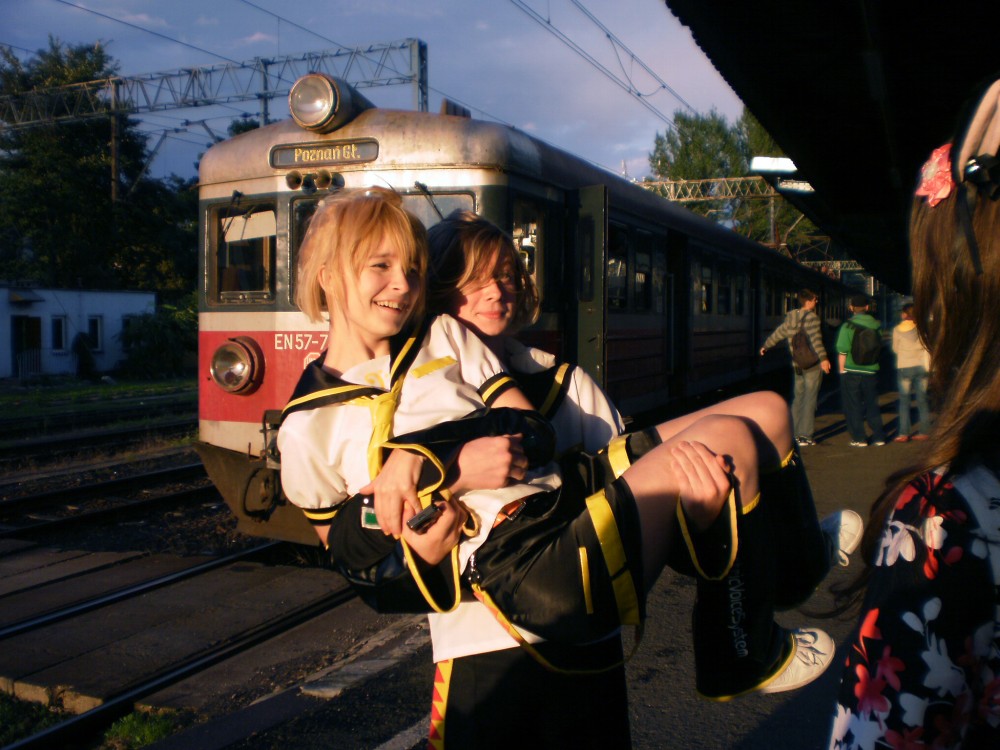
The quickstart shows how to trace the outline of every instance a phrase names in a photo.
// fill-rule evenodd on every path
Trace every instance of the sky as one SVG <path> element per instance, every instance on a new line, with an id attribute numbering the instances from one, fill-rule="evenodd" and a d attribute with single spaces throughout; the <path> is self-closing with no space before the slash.
<path id="1" fill-rule="evenodd" d="M 68 44 L 103 43 L 124 77 L 329 50 L 336 46 L 365 47 L 415 38 L 426 42 L 428 51 L 429 111 L 437 112 L 445 95 L 469 107 L 474 118 L 506 123 L 616 173 L 640 179 L 650 173 L 648 160 L 656 135 L 666 131 L 676 110 L 706 114 L 713 108 L 733 123 L 743 111 L 740 102 L 662 0 L 318 0 L 290 3 L 285 0 L 0 0 L 0 44 L 11 46 L 22 61 L 47 44 L 50 35 Z M 194 177 L 197 156 L 207 148 L 212 134 L 224 136 L 229 123 L 243 113 L 259 115 L 255 103 L 145 113 L 138 118 L 152 148 L 167 131 L 150 165 L 150 175 Z M 361 92 L 378 106 L 407 109 L 415 107 L 412 86 L 367 87 Z M 271 105 L 272 117 L 287 117 L 287 105 L 280 99 Z M 577 46 L 576 52 L 551 31 Z"/>

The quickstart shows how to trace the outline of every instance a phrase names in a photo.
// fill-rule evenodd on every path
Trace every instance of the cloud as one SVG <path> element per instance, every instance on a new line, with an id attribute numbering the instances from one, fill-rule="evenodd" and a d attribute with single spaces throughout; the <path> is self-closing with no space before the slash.
<path id="1" fill-rule="evenodd" d="M 277 43 L 277 37 L 273 35 L 262 32 L 256 32 L 248 36 L 244 37 L 238 40 L 238 46 L 246 46 L 261 43 L 266 43 L 273 44 Z"/>

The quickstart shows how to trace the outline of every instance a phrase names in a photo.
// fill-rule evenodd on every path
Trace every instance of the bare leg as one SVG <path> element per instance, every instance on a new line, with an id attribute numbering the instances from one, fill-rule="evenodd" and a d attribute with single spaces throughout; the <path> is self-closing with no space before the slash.
<path id="1" fill-rule="evenodd" d="M 690 444 L 704 445 L 713 455 L 725 457 L 743 497 L 754 498 L 758 491 L 757 465 L 758 457 L 752 431 L 742 418 L 714 414 L 705 416 L 690 423 L 645 455 L 622 475 L 635 498 L 642 530 L 645 581 L 648 589 L 655 582 L 667 561 L 676 522 L 676 503 L 679 498 L 688 517 L 698 529 L 706 529 L 718 515 L 729 495 L 729 480 L 718 464 L 715 469 L 698 461 L 698 456 L 689 453 Z"/>
<path id="2" fill-rule="evenodd" d="M 661 439 L 665 442 L 708 415 L 725 415 L 737 417 L 746 421 L 753 435 L 761 466 L 776 466 L 786 458 L 792 447 L 792 433 L 788 407 L 783 397 L 772 391 L 761 391 L 733 398 L 657 425 L 656 429 Z"/>

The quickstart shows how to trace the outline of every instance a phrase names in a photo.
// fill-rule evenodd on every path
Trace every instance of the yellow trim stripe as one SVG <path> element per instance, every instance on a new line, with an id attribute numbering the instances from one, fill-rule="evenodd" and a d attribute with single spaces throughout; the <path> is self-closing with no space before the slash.
<path id="1" fill-rule="evenodd" d="M 421 488 L 418 493 L 422 496 L 428 496 L 442 486 L 446 473 L 446 469 L 443 464 L 434 453 L 425 447 L 419 444 L 415 444 L 397 443 L 390 440 L 382 443 L 381 448 L 394 449 L 404 449 L 421 455 L 431 462 L 440 475 L 435 483 Z M 429 504 L 429 500 L 423 506 Z"/>
<path id="2" fill-rule="evenodd" d="M 600 491 L 587 498 L 587 507 L 598 538 L 608 571 L 612 579 L 612 584 L 620 618 L 621 624 L 639 625 L 641 621 L 637 594 L 633 578 L 628 568 L 623 544 L 615 522 L 613 512 L 604 492 Z"/>
<path id="3" fill-rule="evenodd" d="M 434 692 L 432 698 L 432 707 L 428 741 L 428 747 L 434 750 L 445 750 L 445 740 L 447 705 L 453 666 L 453 660 L 449 659 L 437 662 L 434 683 Z"/>
<path id="4" fill-rule="evenodd" d="M 313 400 L 325 397 L 336 395 L 354 390 L 363 389 L 367 389 L 371 387 L 351 384 L 312 392 L 306 395 L 290 401 L 284 408 L 283 411 L 287 411 L 291 408 L 303 403 L 306 403 Z"/>
<path id="5" fill-rule="evenodd" d="M 607 451 L 610 466 L 616 479 L 622 476 L 631 465 L 627 450 L 627 435 L 622 435 L 613 439 L 608 446 Z"/>
<path id="6" fill-rule="evenodd" d="M 752 687 L 733 694 L 718 696 L 711 696 L 698 692 L 699 696 L 708 700 L 721 703 L 730 701 L 731 699 L 750 694 L 763 688 L 770 684 L 779 676 L 784 672 L 787 666 L 796 655 L 797 645 L 794 640 L 794 635 L 790 632 L 787 637 L 791 644 L 791 649 L 788 655 L 776 668 L 772 674 Z"/>
<path id="7" fill-rule="evenodd" d="M 755 509 L 760 502 L 761 498 L 761 494 L 759 491 L 750 502 L 742 506 L 740 510 L 741 515 L 745 515 L 749 513 Z"/>
<path id="8" fill-rule="evenodd" d="M 795 454 L 795 450 L 793 447 L 784 458 L 780 462 L 778 466 L 761 467 L 758 472 L 761 474 L 767 474 L 779 472 L 791 463 Z"/>
<path id="9" fill-rule="evenodd" d="M 676 515 L 683 538 L 691 559 L 699 575 L 708 580 L 722 580 L 731 569 L 736 557 L 738 549 L 738 536 L 736 532 L 736 504 L 735 491 L 731 490 L 725 505 L 721 512 L 728 512 L 732 539 L 731 553 L 723 572 L 717 577 L 709 576 L 704 570 L 699 562 L 691 531 L 678 496 Z"/>
<path id="10" fill-rule="evenodd" d="M 329 523 L 339 511 L 340 507 L 331 509 L 301 509 L 309 522 L 315 524 Z"/>
<path id="11" fill-rule="evenodd" d="M 425 376 L 445 367 L 457 364 L 457 360 L 451 356 L 445 356 L 426 363 L 417 368 L 410 370 L 410 376 L 418 378 Z"/>
<path id="12" fill-rule="evenodd" d="M 590 571 L 587 548 L 581 546 L 578 550 L 579 554 L 581 571 L 582 585 L 585 603 L 585 609 L 588 614 L 593 614 L 594 610 L 590 575 Z"/>
<path id="13" fill-rule="evenodd" d="M 552 386 L 542 406 L 539 410 L 542 414 L 548 416 L 549 410 L 561 392 L 568 371 L 570 367 L 569 363 L 562 363 L 555 374 Z"/>
<path id="14" fill-rule="evenodd" d="M 395 377 L 398 370 L 405 363 L 407 367 L 412 363 L 406 361 L 408 351 L 416 345 L 417 341 L 416 337 L 410 337 L 403 346 L 392 365 L 390 372 L 390 382 L 392 382 Z"/>
<path id="15" fill-rule="evenodd" d="M 513 378 L 505 375 L 497 379 L 497 381 L 491 384 L 485 391 L 481 393 L 481 397 L 484 403 L 489 404 L 494 393 L 496 393 L 499 389 L 504 388 L 513 383 L 517 385 Z"/>

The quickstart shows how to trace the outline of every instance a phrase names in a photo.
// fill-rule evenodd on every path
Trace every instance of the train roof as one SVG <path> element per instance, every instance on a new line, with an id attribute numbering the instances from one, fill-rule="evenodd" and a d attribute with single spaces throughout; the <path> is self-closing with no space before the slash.
<path id="1" fill-rule="evenodd" d="M 485 169 L 537 180 L 569 191 L 596 185 L 606 185 L 612 205 L 655 224 L 665 225 L 720 249 L 786 266 L 789 271 L 809 275 L 816 273 L 731 230 L 593 164 L 509 126 L 462 117 L 404 110 L 373 108 L 361 112 L 355 119 L 330 134 L 319 134 L 302 129 L 291 118 L 247 132 L 212 146 L 200 161 L 199 184 L 206 185 L 281 176 L 290 171 L 289 167 L 272 167 L 268 157 L 275 144 L 301 144 L 307 146 L 374 138 L 380 142 L 377 169 L 414 171 L 433 168 Z M 372 165 L 368 164 L 329 168 L 346 174 Z M 395 185 L 400 189 L 409 189 L 410 185 Z"/>

